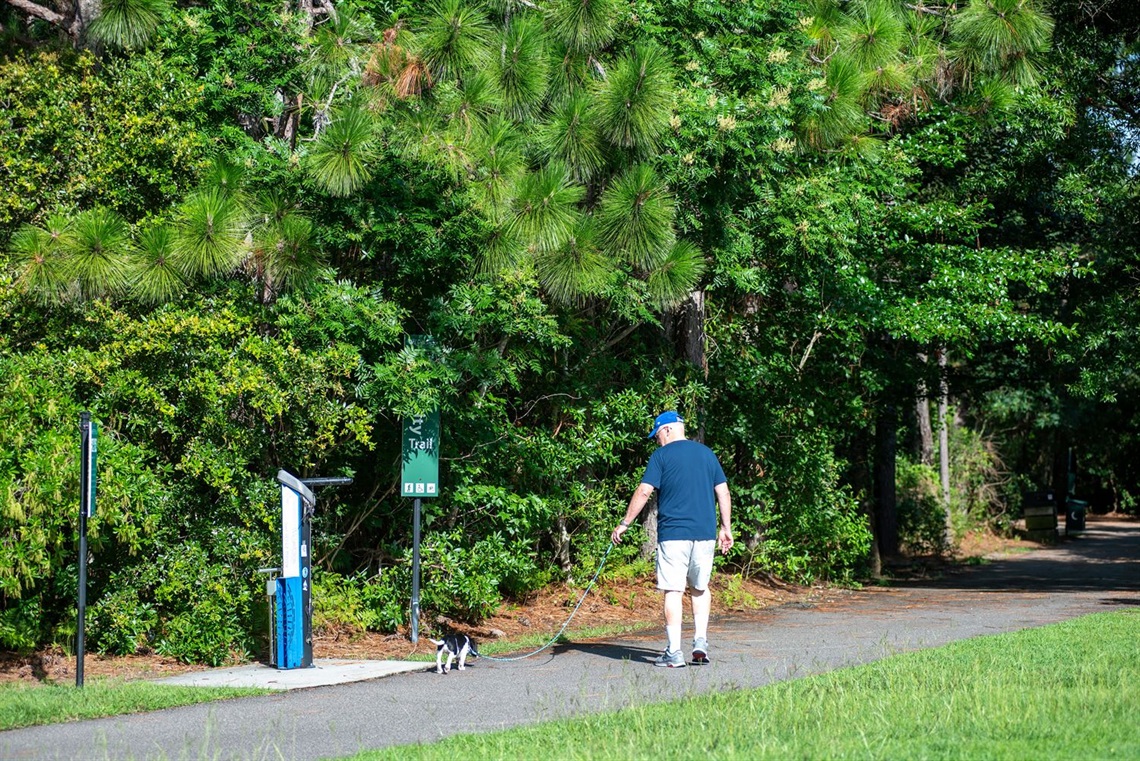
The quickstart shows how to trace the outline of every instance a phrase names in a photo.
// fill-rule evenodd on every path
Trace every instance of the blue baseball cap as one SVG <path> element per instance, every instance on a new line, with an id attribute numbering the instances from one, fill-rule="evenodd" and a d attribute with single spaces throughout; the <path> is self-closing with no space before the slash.
<path id="1" fill-rule="evenodd" d="M 649 439 L 653 439 L 661 427 L 667 425 L 674 423 L 683 423 L 683 420 L 676 411 L 665 411 L 656 417 L 654 421 L 653 427 L 647 437 Z"/>

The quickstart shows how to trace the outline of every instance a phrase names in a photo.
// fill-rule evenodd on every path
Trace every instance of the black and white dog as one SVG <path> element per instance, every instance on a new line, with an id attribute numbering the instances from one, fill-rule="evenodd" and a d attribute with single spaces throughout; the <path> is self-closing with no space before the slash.
<path id="1" fill-rule="evenodd" d="M 428 639 L 437 646 L 437 673 L 443 674 L 450 671 L 452 662 L 458 658 L 458 670 L 464 670 L 467 656 L 479 657 L 476 642 L 466 635 L 447 635 L 442 640 Z M 443 659 L 446 652 L 446 664 Z"/>

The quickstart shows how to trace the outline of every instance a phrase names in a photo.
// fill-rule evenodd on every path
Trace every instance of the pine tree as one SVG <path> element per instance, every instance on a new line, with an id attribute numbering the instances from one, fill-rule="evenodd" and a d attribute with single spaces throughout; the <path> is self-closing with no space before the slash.
<path id="1" fill-rule="evenodd" d="M 378 103 L 389 109 L 391 138 L 408 157 L 441 163 L 464 188 L 493 229 L 481 267 L 488 271 L 531 266 L 551 297 L 568 303 L 600 296 L 640 299 L 647 293 L 659 309 L 675 305 L 687 297 L 703 271 L 703 255 L 694 245 L 677 245 L 671 195 L 651 165 L 672 116 L 673 69 L 664 49 L 644 42 L 621 49 L 612 48 L 618 26 L 618 4 L 612 0 L 560 0 L 537 7 L 529 3 L 493 3 L 493 19 L 484 7 L 464 0 L 445 0 L 432 6 L 423 19 L 390 30 L 370 66 Z M 667 266 L 669 275 L 655 273 Z"/>
<path id="2" fill-rule="evenodd" d="M 800 130 L 806 144 L 817 150 L 866 146 L 871 119 L 891 130 L 930 101 L 946 101 L 963 89 L 982 107 L 1009 103 L 1019 89 L 1030 87 L 1036 82 L 1036 58 L 1049 48 L 1053 23 L 1034 0 L 971 0 L 963 4 L 908 3 L 901 0 L 815 0 L 804 18 L 805 29 L 814 43 L 811 54 L 824 75 L 816 106 L 802 117 Z"/>

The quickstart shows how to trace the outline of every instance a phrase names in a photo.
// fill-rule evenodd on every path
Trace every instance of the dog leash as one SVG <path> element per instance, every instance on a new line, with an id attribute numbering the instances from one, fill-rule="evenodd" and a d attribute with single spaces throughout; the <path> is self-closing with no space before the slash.
<path id="1" fill-rule="evenodd" d="M 555 636 L 545 644 L 532 652 L 523 655 L 505 658 L 484 655 L 480 655 L 481 658 L 486 658 L 493 661 L 506 662 L 516 661 L 531 657 L 548 648 L 560 638 L 584 601 L 604 567 L 611 551 L 616 545 L 611 542 L 598 568 L 569 617 Z"/>

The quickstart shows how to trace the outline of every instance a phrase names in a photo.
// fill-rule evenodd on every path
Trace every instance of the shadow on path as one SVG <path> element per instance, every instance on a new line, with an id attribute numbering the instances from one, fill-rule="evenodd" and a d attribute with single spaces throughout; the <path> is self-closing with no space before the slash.
<path id="1" fill-rule="evenodd" d="M 1086 531 L 1082 535 L 1063 538 L 1059 544 L 1025 554 L 991 558 L 983 564 L 956 570 L 937 580 L 898 581 L 891 585 L 896 588 L 930 588 L 969 591 L 1004 592 L 1043 592 L 1115 593 L 1103 599 L 1106 605 L 1140 605 L 1140 522 L 1096 520 L 1088 523 Z"/>
<path id="2" fill-rule="evenodd" d="M 628 644 L 616 644 L 608 642 L 587 642 L 577 643 L 572 642 L 556 645 L 553 649 L 554 655 L 575 652 L 587 654 L 593 657 L 597 657 L 620 661 L 625 660 L 640 661 L 644 660 L 650 661 L 661 655 L 661 650 Z M 655 632 L 651 635 L 660 640 L 660 635 Z"/>

